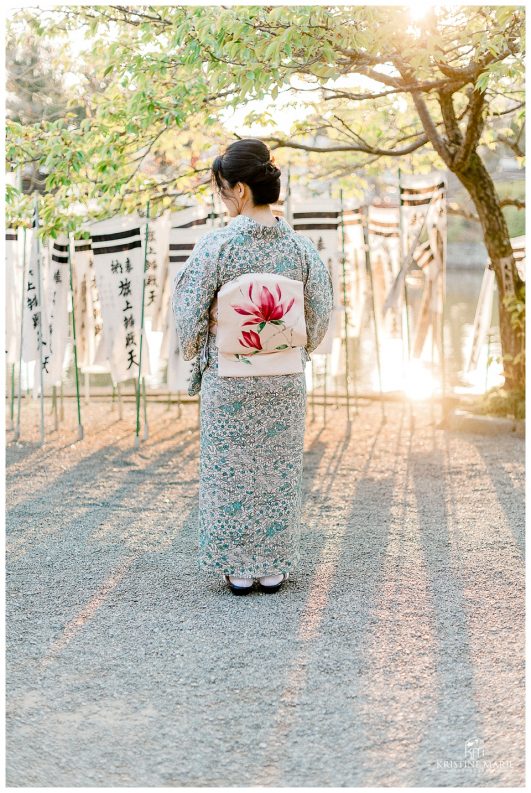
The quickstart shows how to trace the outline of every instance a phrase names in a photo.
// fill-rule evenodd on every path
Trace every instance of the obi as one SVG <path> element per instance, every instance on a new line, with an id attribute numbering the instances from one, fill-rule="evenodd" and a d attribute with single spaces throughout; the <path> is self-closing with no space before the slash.
<path id="1" fill-rule="evenodd" d="M 215 333 L 218 352 L 218 373 L 220 377 L 237 376 L 262 376 L 288 374 L 304 371 L 301 353 L 307 342 L 304 308 L 304 287 L 302 282 L 275 273 L 253 272 L 232 279 L 220 288 L 210 308 L 209 332 Z"/>

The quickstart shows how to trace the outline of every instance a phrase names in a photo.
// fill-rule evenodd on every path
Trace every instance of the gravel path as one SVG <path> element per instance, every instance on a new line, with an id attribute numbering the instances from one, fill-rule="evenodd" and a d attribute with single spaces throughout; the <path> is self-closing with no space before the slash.
<path id="1" fill-rule="evenodd" d="M 122 421 L 106 402 L 82 406 L 86 438 L 76 443 L 75 404 L 68 401 L 64 429 L 50 433 L 45 448 L 38 447 L 38 403 L 23 405 L 22 441 L 16 445 L 7 431 L 7 784 L 11 786 L 407 786 L 522 786 L 524 782 L 524 441 L 509 434 L 495 437 L 437 429 L 438 416 L 428 406 L 387 404 L 384 424 L 379 403 L 363 404 L 348 429 L 345 408 L 328 408 L 326 427 L 319 407 L 313 424 L 309 409 L 305 453 L 304 563 L 276 595 L 233 596 L 219 577 L 195 571 L 198 466 L 197 406 L 149 405 L 150 438 L 134 451 L 134 404 L 125 405 Z M 47 406 L 46 425 L 54 426 Z"/>

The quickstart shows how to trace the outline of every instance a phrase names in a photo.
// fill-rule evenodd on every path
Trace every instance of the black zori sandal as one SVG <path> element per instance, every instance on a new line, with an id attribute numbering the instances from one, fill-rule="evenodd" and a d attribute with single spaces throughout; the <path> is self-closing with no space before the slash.
<path id="1" fill-rule="evenodd" d="M 265 585 L 258 581 L 259 586 L 262 591 L 266 593 L 272 593 L 276 592 L 289 577 L 289 572 L 283 574 L 281 581 L 274 585 Z"/>
<path id="2" fill-rule="evenodd" d="M 224 574 L 224 578 L 232 592 L 236 595 L 244 595 L 249 593 L 253 588 L 254 582 L 249 586 L 243 586 L 235 585 L 230 579 L 229 575 Z"/>

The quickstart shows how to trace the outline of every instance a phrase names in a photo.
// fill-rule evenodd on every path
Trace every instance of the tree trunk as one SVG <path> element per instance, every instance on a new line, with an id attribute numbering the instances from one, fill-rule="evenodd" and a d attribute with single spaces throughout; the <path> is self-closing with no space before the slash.
<path id="1" fill-rule="evenodd" d="M 469 193 L 475 205 L 482 227 L 486 246 L 495 274 L 499 297 L 499 314 L 502 354 L 513 357 L 503 361 L 506 388 L 510 390 L 524 389 L 525 371 L 523 361 L 513 364 L 514 357 L 523 351 L 524 337 L 519 337 L 511 325 L 511 315 L 503 300 L 506 295 L 514 295 L 522 284 L 514 258 L 507 225 L 493 181 L 478 153 L 473 150 L 465 167 L 454 172 Z"/>

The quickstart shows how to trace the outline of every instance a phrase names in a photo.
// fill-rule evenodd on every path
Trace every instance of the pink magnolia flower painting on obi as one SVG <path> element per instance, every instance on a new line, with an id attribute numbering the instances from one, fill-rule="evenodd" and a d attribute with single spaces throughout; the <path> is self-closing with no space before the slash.
<path id="1" fill-rule="evenodd" d="M 303 282 L 273 273 L 255 273 L 245 274 L 226 283 L 218 292 L 218 313 L 217 344 L 222 363 L 220 367 L 220 374 L 235 373 L 247 369 L 250 375 L 255 370 L 273 373 L 295 368 L 300 371 L 300 349 L 307 341 L 304 305 Z M 236 368 L 225 366 L 228 359 L 235 363 Z"/>
<path id="2" fill-rule="evenodd" d="M 250 283 L 248 293 L 252 305 L 243 306 L 233 305 L 234 310 L 240 314 L 253 316 L 254 318 L 243 323 L 243 326 L 248 325 L 258 324 L 281 319 L 290 310 L 296 298 L 292 297 L 286 305 L 280 303 L 282 295 L 278 282 L 274 285 L 278 298 L 277 300 L 269 289 L 264 285 L 260 294 L 260 298 L 258 304 L 253 300 L 252 291 L 255 283 Z"/>
<path id="3" fill-rule="evenodd" d="M 257 351 L 261 350 L 262 348 L 259 334 L 252 330 L 250 331 L 242 331 L 243 340 L 239 340 L 241 345 L 253 348 Z"/>

